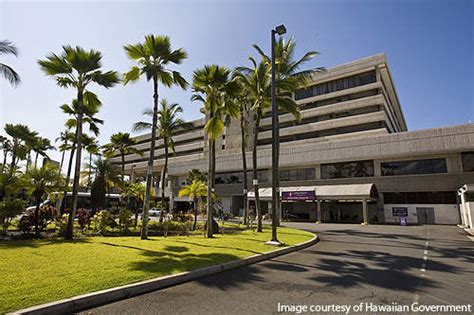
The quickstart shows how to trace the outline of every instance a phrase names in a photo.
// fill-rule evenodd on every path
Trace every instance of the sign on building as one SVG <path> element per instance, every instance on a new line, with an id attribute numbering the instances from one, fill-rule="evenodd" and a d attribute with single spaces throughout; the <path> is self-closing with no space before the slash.
<path id="1" fill-rule="evenodd" d="M 408 217 L 408 208 L 406 207 L 392 207 L 392 215 L 395 217 Z"/>
<path id="2" fill-rule="evenodd" d="M 314 200 L 316 199 L 315 192 L 316 191 L 295 191 L 285 192 L 286 191 L 282 192 L 282 200 L 289 200 L 287 201 L 294 200 Z"/>

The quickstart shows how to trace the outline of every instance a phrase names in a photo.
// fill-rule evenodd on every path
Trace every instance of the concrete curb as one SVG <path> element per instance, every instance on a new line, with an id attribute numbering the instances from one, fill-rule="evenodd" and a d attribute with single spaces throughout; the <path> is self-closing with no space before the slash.
<path id="1" fill-rule="evenodd" d="M 300 244 L 287 247 L 262 254 L 258 254 L 245 258 L 203 268 L 177 274 L 152 279 L 103 290 L 35 306 L 23 309 L 10 313 L 11 314 L 64 314 L 73 313 L 128 298 L 143 294 L 176 285 L 210 275 L 263 261 L 292 252 L 306 248 L 319 242 L 319 237 L 315 234 L 312 239 Z"/>

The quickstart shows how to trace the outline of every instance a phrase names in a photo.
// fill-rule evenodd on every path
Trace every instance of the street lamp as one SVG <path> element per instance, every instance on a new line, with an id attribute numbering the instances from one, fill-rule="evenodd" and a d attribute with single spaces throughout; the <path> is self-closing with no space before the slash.
<path id="1" fill-rule="evenodd" d="M 271 61 L 272 65 L 271 70 L 271 90 L 272 112 L 272 238 L 269 243 L 276 245 L 282 244 L 278 241 L 277 234 L 277 211 L 279 200 L 278 180 L 279 174 L 279 143 L 278 110 L 276 102 L 276 78 L 275 55 L 275 48 L 276 42 L 275 35 L 277 34 L 281 36 L 286 33 L 286 28 L 283 24 L 278 26 L 273 30 L 271 32 Z"/>

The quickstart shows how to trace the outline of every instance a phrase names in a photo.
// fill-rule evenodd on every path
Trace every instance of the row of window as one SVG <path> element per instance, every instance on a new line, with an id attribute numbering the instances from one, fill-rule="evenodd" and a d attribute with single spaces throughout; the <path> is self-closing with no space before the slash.
<path id="1" fill-rule="evenodd" d="M 467 172 L 474 172 L 474 152 L 465 152 L 461 154 L 462 160 L 463 170 Z"/>
<path id="2" fill-rule="evenodd" d="M 342 178 L 365 177 L 369 177 L 374 176 L 374 165 L 373 161 L 362 161 L 348 162 L 325 164 L 321 164 L 321 178 L 324 179 Z"/>
<path id="3" fill-rule="evenodd" d="M 223 173 L 216 173 L 215 179 L 215 183 L 218 184 L 239 184 L 243 183 L 244 172 L 227 172 Z M 259 182 L 268 182 L 268 170 L 261 170 L 257 171 L 257 178 Z M 248 180 L 250 181 L 253 177 L 253 175 L 251 171 L 247 171 Z"/>
<path id="4" fill-rule="evenodd" d="M 385 204 L 457 204 L 456 196 L 456 192 L 442 191 L 440 192 L 384 192 L 383 195 Z"/>
<path id="5" fill-rule="evenodd" d="M 319 84 L 314 85 L 310 87 L 296 91 L 295 96 L 296 100 L 307 98 L 314 96 L 326 94 L 338 91 L 352 88 L 376 82 L 376 75 L 375 71 L 370 71 L 368 72 L 351 76 Z"/>

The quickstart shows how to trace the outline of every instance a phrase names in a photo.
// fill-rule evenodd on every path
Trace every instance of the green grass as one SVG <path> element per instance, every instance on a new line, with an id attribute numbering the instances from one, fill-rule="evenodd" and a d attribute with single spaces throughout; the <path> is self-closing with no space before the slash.
<path id="1" fill-rule="evenodd" d="M 56 240 L 28 240 L 0 241 L 0 313 L 19 309 L 73 296 L 165 275 L 178 273 L 274 250 L 274 248 L 263 243 L 270 239 L 271 231 L 269 227 L 264 227 L 264 234 L 251 231 L 244 231 L 233 234 L 217 235 L 212 239 L 207 239 L 200 235 L 173 237 L 153 237 L 145 242 L 136 237 L 93 237 L 74 241 Z M 287 228 L 279 228 L 279 239 L 287 244 L 292 245 L 306 241 L 312 237 L 311 233 Z"/>

